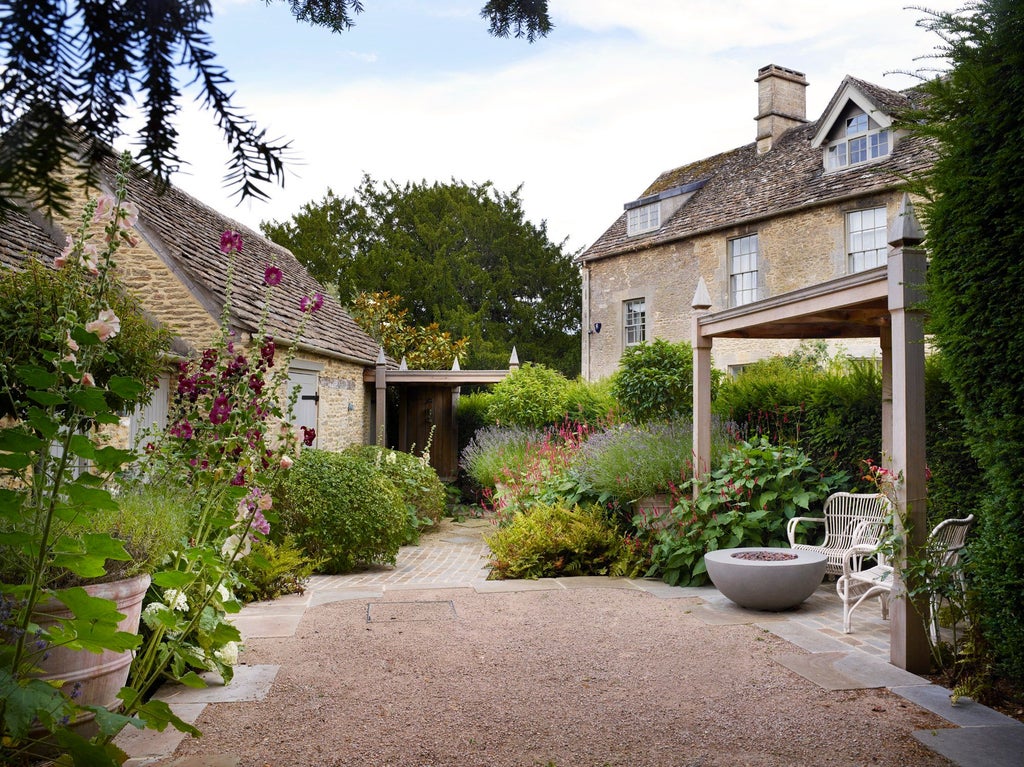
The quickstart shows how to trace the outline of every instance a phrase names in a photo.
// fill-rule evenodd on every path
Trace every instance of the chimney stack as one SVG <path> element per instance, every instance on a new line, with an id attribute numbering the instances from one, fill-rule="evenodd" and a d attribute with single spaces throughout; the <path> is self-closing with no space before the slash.
<path id="1" fill-rule="evenodd" d="M 755 80 L 758 84 L 757 147 L 758 155 L 770 150 L 775 140 L 785 131 L 792 127 L 807 123 L 806 112 L 806 88 L 808 84 L 804 74 L 794 70 L 774 65 L 768 65 L 760 69 Z"/>

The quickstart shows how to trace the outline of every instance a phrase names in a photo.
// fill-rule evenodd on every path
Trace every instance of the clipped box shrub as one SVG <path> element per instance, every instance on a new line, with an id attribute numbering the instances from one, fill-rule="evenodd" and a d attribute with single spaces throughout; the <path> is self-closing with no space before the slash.
<path id="1" fill-rule="evenodd" d="M 400 547 L 407 538 L 407 507 L 395 485 L 370 461 L 354 453 L 335 453 L 313 449 L 305 449 L 285 477 L 275 496 L 284 533 L 292 535 L 309 557 L 320 562 L 320 571 L 333 574 L 350 571 L 359 565 L 394 564 Z"/>
<path id="2" fill-rule="evenodd" d="M 406 504 L 410 506 L 418 529 L 436 526 L 444 515 L 447 497 L 444 485 L 426 458 L 374 445 L 360 445 L 346 448 L 345 452 L 355 455 L 371 463 L 392 482 Z"/>

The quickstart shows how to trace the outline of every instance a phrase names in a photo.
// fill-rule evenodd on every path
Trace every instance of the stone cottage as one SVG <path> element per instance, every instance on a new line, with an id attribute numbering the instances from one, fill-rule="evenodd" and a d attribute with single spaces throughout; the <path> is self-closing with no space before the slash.
<path id="1" fill-rule="evenodd" d="M 266 267 L 273 263 L 283 271 L 282 284 L 273 291 L 266 328 L 279 347 L 291 343 L 301 317 L 300 299 L 323 290 L 291 253 L 171 186 L 159 195 L 152 177 L 136 167 L 128 182 L 128 199 L 139 207 L 136 245 L 119 250 L 116 271 L 121 282 L 138 297 L 149 317 L 175 334 L 174 354 L 149 406 L 124 418 L 130 441 L 148 425 L 164 426 L 173 391 L 174 363 L 208 346 L 215 339 L 226 302 L 230 306 L 229 324 L 244 344 L 258 328 L 265 297 L 263 278 Z M 372 384 L 364 383 L 364 372 L 375 368 L 379 349 L 334 299 L 326 295 L 322 309 L 311 316 L 289 371 L 290 386 L 300 389 L 293 423 L 317 430 L 316 447 L 330 450 L 371 441 L 374 422 Z M 17 210 L 0 223 L 0 265 L 15 269 L 25 258 L 36 257 L 50 263 L 63 249 L 68 233 L 77 229 L 84 193 L 65 218 L 47 219 L 34 210 Z M 227 229 L 241 233 L 244 249 L 235 257 L 229 297 L 227 258 L 220 250 L 220 236 Z M 99 192 L 113 191 L 114 167 L 113 161 L 100 168 Z"/>
<path id="2" fill-rule="evenodd" d="M 583 272 L 582 374 L 591 381 L 613 374 L 626 348 L 648 340 L 691 341 L 692 300 L 701 276 L 709 288 L 712 312 L 737 307 L 857 272 L 885 268 L 887 247 L 886 230 L 898 214 L 906 177 L 929 167 L 931 153 L 925 139 L 905 134 L 893 119 L 911 104 L 914 91 L 892 91 L 849 76 L 842 81 L 822 115 L 812 122 L 806 117 L 806 79 L 804 73 L 770 64 L 757 72 L 758 100 L 756 140 L 744 146 L 661 173 L 641 195 L 625 204 L 623 214 L 578 260 Z M 731 338 L 715 343 L 715 366 L 733 372 L 769 354 L 787 352 L 798 342 Z M 842 348 L 855 357 L 878 357 L 878 338 L 844 339 Z"/>

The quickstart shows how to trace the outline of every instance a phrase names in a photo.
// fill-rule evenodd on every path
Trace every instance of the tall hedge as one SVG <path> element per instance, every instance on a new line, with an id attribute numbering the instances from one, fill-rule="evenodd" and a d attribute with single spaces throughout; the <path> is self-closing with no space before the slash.
<path id="1" fill-rule="evenodd" d="M 927 104 L 915 121 L 918 131 L 936 138 L 942 146 L 927 182 L 933 196 L 923 212 L 930 262 L 927 283 L 931 321 L 929 329 L 948 362 L 946 373 L 966 426 L 967 445 L 981 466 L 982 476 L 963 478 L 983 488 L 979 510 L 980 525 L 971 549 L 979 626 L 1002 674 L 1024 680 L 1024 413 L 1024 326 L 1024 164 L 1021 160 L 1024 135 L 1024 7 L 1020 0 L 978 0 L 966 14 L 935 14 L 929 23 L 943 40 L 940 50 L 953 65 L 947 77 L 926 82 Z"/>

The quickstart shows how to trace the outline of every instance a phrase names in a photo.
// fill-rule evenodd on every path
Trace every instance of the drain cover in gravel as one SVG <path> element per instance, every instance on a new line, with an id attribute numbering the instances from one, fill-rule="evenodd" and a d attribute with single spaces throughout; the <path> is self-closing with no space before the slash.
<path id="1" fill-rule="evenodd" d="M 449 621 L 457 618 L 453 602 L 449 600 L 445 601 L 386 602 L 367 603 L 367 622 L 385 623 L 390 622 L 415 621 Z"/>

